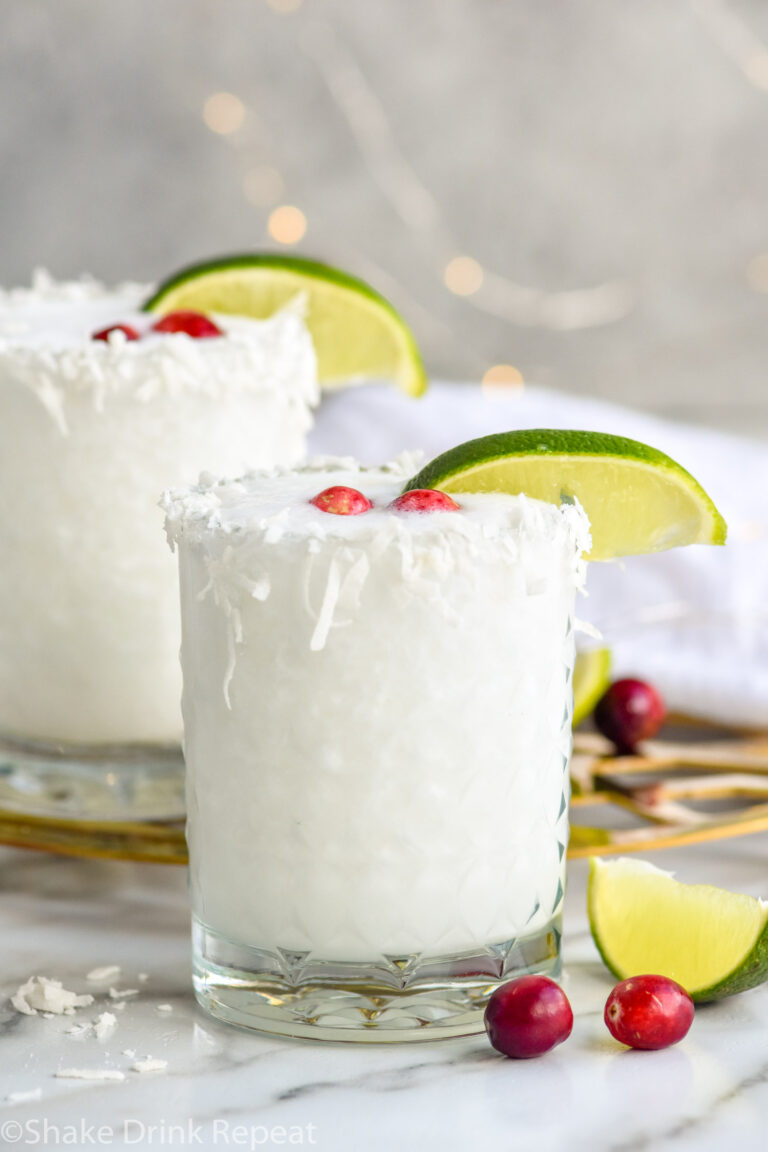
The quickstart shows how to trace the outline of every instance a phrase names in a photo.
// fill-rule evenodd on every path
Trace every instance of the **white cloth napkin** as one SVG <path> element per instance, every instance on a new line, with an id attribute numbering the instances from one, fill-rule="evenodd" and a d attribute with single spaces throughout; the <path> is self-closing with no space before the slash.
<path id="1" fill-rule="evenodd" d="M 528 427 L 566 427 L 611 432 L 642 440 L 670 454 L 692 473 L 710 494 L 730 526 L 725 548 L 692 547 L 615 563 L 590 565 L 587 599 L 580 604 L 578 615 L 598 628 L 613 651 L 615 675 L 637 675 L 656 684 L 674 711 L 737 725 L 768 727 L 768 445 L 693 426 L 669 422 L 608 403 L 531 387 L 482 389 L 479 385 L 434 383 L 426 397 L 414 402 L 388 387 L 373 385 L 326 396 L 310 441 L 310 453 L 352 455 L 369 464 L 387 461 L 405 449 L 423 449 L 428 459 L 462 441 L 496 431 Z"/>

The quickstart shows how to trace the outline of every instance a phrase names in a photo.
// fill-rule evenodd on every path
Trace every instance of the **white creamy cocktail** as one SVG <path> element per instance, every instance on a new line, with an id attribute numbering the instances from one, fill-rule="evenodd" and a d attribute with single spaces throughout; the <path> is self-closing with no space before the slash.
<path id="1" fill-rule="evenodd" d="M 318 462 L 299 471 L 252 472 L 235 481 L 206 478 L 197 487 L 172 491 L 164 499 L 169 537 L 178 549 L 181 575 L 183 694 L 192 901 L 195 920 L 195 978 L 199 998 L 215 1015 L 285 1034 L 373 1040 L 459 1034 L 482 1028 L 482 1005 L 495 981 L 519 970 L 556 970 L 566 842 L 574 597 L 581 582 L 589 529 L 582 509 L 502 494 L 457 495 L 458 507 L 417 512 L 392 506 L 409 474 L 405 463 L 368 471 L 347 460 Z M 359 514 L 338 515 L 310 502 L 327 488 L 352 488 L 367 498 Z"/>
<path id="2" fill-rule="evenodd" d="M 0 539 L 4 543 L 0 576 L 0 735 L 18 743 L 64 746 L 177 744 L 181 736 L 178 601 L 175 566 L 163 543 L 157 496 L 168 484 L 194 482 L 202 466 L 234 472 L 253 460 L 266 466 L 296 462 L 302 455 L 318 390 L 314 350 L 300 313 L 286 309 L 266 322 L 216 315 L 217 338 L 196 339 L 182 331 L 154 331 L 157 317 L 139 311 L 147 289 L 128 285 L 111 291 L 89 280 L 58 284 L 39 276 L 32 289 L 0 293 Z M 117 325 L 128 327 L 104 338 L 103 329 Z"/>

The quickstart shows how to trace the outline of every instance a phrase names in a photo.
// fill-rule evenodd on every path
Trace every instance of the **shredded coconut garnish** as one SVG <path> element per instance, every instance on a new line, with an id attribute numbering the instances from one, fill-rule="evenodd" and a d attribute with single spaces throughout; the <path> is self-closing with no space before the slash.
<path id="1" fill-rule="evenodd" d="M 584 634 L 597 641 L 603 640 L 603 634 L 599 629 L 589 622 L 576 618 L 574 621 L 574 631 Z"/>
<path id="2" fill-rule="evenodd" d="M 316 652 L 324 648 L 332 623 L 341 583 L 338 563 L 333 557 L 328 565 L 326 584 L 322 604 L 315 629 L 310 640 L 310 650 Z"/>
<path id="3" fill-rule="evenodd" d="M 587 518 L 577 503 L 558 506 L 520 495 L 465 494 L 459 511 L 407 516 L 389 511 L 389 504 L 418 463 L 407 454 L 381 469 L 366 469 L 350 459 L 319 458 L 298 470 L 280 469 L 250 472 L 235 480 L 204 474 L 196 487 L 168 491 L 163 498 L 169 544 L 196 545 L 204 577 L 194 595 L 200 603 L 211 597 L 222 614 L 227 655 L 221 688 L 228 708 L 240 650 L 253 615 L 253 602 L 266 603 L 292 570 L 297 573 L 307 621 L 307 644 L 310 652 L 322 652 L 336 631 L 350 625 L 359 613 L 373 570 L 385 565 L 405 606 L 413 597 L 425 600 L 454 625 L 461 619 L 452 594 L 455 578 L 471 582 L 479 565 L 490 563 L 508 567 L 509 591 L 524 597 L 546 594 L 554 580 L 572 578 L 574 587 L 583 587 L 590 536 Z M 311 495 L 332 483 L 355 485 L 373 500 L 374 508 L 362 516 L 327 515 L 310 506 Z"/>
<path id="4" fill-rule="evenodd" d="M 266 320 L 215 315 L 226 336 L 216 341 L 197 341 L 182 333 L 158 335 L 151 332 L 151 319 L 140 311 L 149 289 L 133 284 L 109 290 L 93 279 L 57 284 L 47 274 L 36 275 L 32 289 L 0 292 L 0 361 L 5 379 L 29 389 L 36 396 L 62 435 L 69 434 L 68 409 L 82 395 L 88 396 L 97 412 L 104 411 L 111 400 L 119 396 L 144 405 L 163 392 L 172 397 L 188 392 L 217 396 L 239 391 L 272 393 L 281 404 L 311 407 L 319 400 L 315 354 L 299 304 L 293 303 Z M 91 332 L 108 324 L 128 321 L 139 330 L 142 339 L 127 342 L 123 333 L 112 333 L 107 341 L 91 339 Z"/>

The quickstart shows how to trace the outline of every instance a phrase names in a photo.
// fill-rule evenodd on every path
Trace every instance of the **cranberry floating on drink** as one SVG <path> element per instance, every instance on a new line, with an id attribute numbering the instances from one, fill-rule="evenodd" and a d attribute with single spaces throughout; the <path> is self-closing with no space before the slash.
<path id="1" fill-rule="evenodd" d="M 91 338 L 94 340 L 109 342 L 111 337 L 114 342 L 120 343 L 122 339 L 126 341 L 139 341 L 140 335 L 136 328 L 130 325 L 120 323 L 110 325 L 93 333 Z"/>
<path id="2" fill-rule="evenodd" d="M 411 490 L 400 495 L 391 502 L 391 509 L 400 512 L 423 513 L 441 511 L 459 511 L 460 505 L 444 492 L 431 489 L 419 489 Z"/>
<path id="3" fill-rule="evenodd" d="M 195 310 L 185 309 L 167 313 L 152 325 L 152 331 L 159 333 L 183 333 L 195 339 L 206 339 L 219 337 L 224 335 L 224 330 L 208 316 Z"/>
<path id="4" fill-rule="evenodd" d="M 361 492 L 357 489 L 342 485 L 334 485 L 325 489 L 310 499 L 310 503 L 326 513 L 338 515 L 357 515 L 370 510 L 373 506 L 371 501 Z"/>

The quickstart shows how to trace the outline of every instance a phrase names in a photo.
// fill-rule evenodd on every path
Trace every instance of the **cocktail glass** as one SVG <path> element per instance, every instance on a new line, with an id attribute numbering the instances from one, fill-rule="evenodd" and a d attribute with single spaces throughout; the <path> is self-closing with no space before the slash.
<path id="1" fill-rule="evenodd" d="M 287 311 L 264 323 L 223 317 L 224 336 L 197 341 L 184 334 L 151 334 L 152 318 L 139 311 L 146 289 L 129 286 L 110 292 L 90 281 L 58 285 L 40 278 L 33 289 L 0 294 L 0 539 L 3 543 L 0 582 L 0 803 L 30 811 L 82 816 L 166 815 L 183 813 L 178 606 L 175 566 L 162 541 L 157 496 L 169 483 L 194 482 L 203 465 L 234 473 L 254 458 L 265 466 L 293 463 L 302 457 L 317 391 L 314 351 L 300 315 Z M 93 340 L 93 332 L 118 322 L 135 326 L 143 338 L 130 342 L 120 331 L 107 340 Z"/>
<path id="2" fill-rule="evenodd" d="M 346 461 L 288 473 L 252 473 L 235 482 L 214 480 L 166 494 L 167 529 L 180 555 L 183 689 L 195 990 L 201 1005 L 220 1019 L 270 1032 L 317 1039 L 367 1041 L 423 1040 L 478 1032 L 487 998 L 498 983 L 520 973 L 558 974 L 567 835 L 575 594 L 581 582 L 589 529 L 579 506 L 554 506 L 522 496 L 481 494 L 458 497 L 458 510 L 408 514 L 389 507 L 408 475 L 407 463 L 363 471 Z M 329 486 L 354 487 L 374 503 L 363 515 L 332 515 L 309 502 Z"/>

